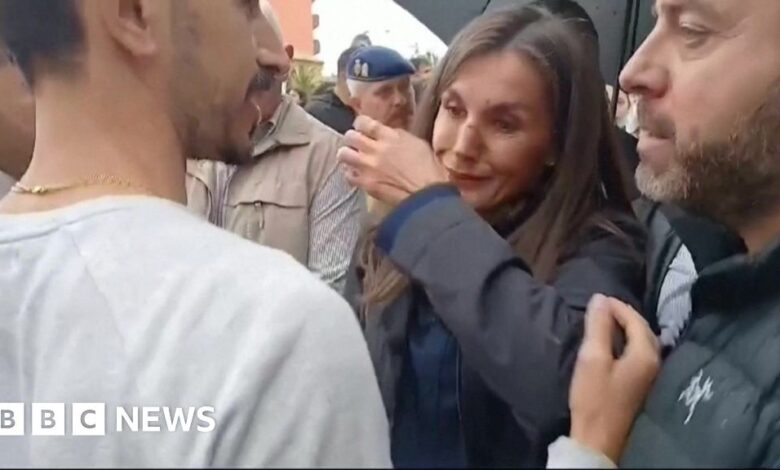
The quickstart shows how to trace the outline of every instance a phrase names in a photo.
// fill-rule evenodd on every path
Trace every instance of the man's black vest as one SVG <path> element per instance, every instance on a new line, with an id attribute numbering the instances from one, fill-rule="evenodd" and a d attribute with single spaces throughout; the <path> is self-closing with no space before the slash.
<path id="1" fill-rule="evenodd" d="M 692 291 L 693 318 L 679 345 L 665 361 L 643 411 L 635 423 L 621 466 L 630 467 L 735 467 L 776 466 L 780 463 L 780 242 L 755 260 L 741 255 L 715 263 L 702 271 Z"/>

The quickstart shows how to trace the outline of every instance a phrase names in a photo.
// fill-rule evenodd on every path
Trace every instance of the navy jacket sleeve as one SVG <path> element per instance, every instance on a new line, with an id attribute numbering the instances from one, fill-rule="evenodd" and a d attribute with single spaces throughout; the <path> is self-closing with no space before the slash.
<path id="1" fill-rule="evenodd" d="M 644 283 L 644 269 L 641 253 L 644 233 L 637 222 L 626 216 L 634 244 L 608 232 L 588 238 L 559 268 L 556 282 L 548 285 L 534 279 L 527 266 L 513 251 L 510 245 L 468 207 L 453 188 L 442 186 L 424 190 L 402 203 L 380 226 L 378 244 L 401 270 L 426 291 L 435 311 L 458 341 L 464 363 L 477 372 L 496 395 L 511 406 L 517 422 L 532 435 L 545 434 L 568 418 L 568 391 L 574 364 L 582 337 L 585 308 L 592 295 L 599 293 L 616 297 L 639 309 Z"/>

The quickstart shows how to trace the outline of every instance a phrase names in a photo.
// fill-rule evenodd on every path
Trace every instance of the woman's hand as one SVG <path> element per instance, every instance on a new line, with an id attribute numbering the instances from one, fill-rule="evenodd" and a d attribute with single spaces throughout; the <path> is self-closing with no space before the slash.
<path id="1" fill-rule="evenodd" d="M 585 335 L 579 354 L 570 391 L 571 425 L 571 437 L 580 444 L 604 454 L 617 464 L 621 456 L 635 418 L 640 410 L 660 368 L 660 349 L 658 341 L 646 321 L 629 306 L 615 299 L 597 295 L 591 300 L 586 316 Z M 626 345 L 624 351 L 616 359 L 613 344 L 618 327 L 624 332 Z"/>
<path id="2" fill-rule="evenodd" d="M 403 130 L 393 129 L 365 116 L 359 116 L 355 122 L 355 130 L 349 130 L 345 136 L 345 147 L 339 148 L 338 157 L 348 167 L 347 178 L 350 183 L 364 190 L 371 196 L 387 204 L 395 205 L 414 193 L 429 186 L 448 182 L 448 175 L 440 163 L 436 160 L 428 143 Z"/>

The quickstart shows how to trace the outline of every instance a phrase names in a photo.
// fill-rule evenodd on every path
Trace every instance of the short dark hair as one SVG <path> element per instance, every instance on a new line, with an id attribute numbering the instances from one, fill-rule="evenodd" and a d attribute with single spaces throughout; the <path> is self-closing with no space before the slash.
<path id="1" fill-rule="evenodd" d="M 346 73 L 349 61 L 351 57 L 357 50 L 362 48 L 358 46 L 356 47 L 351 47 L 342 52 L 338 59 L 337 68 L 337 73 L 340 75 Z"/>
<path id="2" fill-rule="evenodd" d="M 3 42 L 24 75 L 30 86 L 34 85 L 36 77 L 35 65 L 45 63 L 48 69 L 62 69 L 70 67 L 69 59 L 83 49 L 85 38 L 83 27 L 77 8 L 77 0 L 0 0 L 0 42 Z"/>

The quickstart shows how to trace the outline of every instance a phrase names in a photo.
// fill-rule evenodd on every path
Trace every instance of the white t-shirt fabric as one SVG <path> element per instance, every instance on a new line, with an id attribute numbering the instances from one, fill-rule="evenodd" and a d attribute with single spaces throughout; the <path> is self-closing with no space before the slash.
<path id="1" fill-rule="evenodd" d="M 0 436 L 0 466 L 115 467 L 390 467 L 388 425 L 375 376 L 357 320 L 345 301 L 286 254 L 250 243 L 199 220 L 177 203 L 146 197 L 110 197 L 38 214 L 0 215 L 0 419 L 7 403 L 23 403 L 24 436 Z M 42 422 L 32 407 L 42 403 L 65 403 L 64 436 L 33 436 L 33 425 Z M 105 436 L 74 436 L 74 424 L 99 427 L 100 414 L 83 414 L 78 404 L 105 404 Z M 168 429 L 163 407 L 171 414 L 196 409 L 190 431 Z M 142 423 L 135 432 L 118 408 L 131 417 L 135 406 L 141 422 L 148 412 L 146 433 Z M 209 433 L 207 419 L 197 420 L 199 412 L 214 419 L 215 428 Z M 0 421 L 0 434 L 11 420 Z"/>

